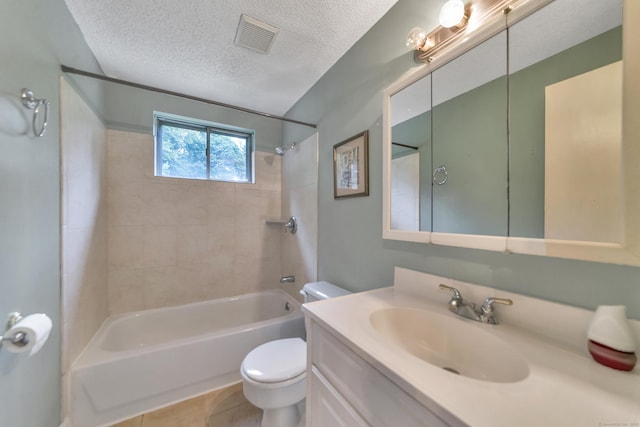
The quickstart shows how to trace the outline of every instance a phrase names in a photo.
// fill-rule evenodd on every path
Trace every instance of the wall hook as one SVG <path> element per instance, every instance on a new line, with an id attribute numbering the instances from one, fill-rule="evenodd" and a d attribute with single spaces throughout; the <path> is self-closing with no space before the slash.
<path id="1" fill-rule="evenodd" d="M 32 91 L 26 88 L 22 88 L 20 97 L 23 105 L 28 109 L 33 110 L 32 129 L 36 137 L 42 137 L 45 133 L 48 122 L 49 108 L 50 102 L 45 99 L 37 99 Z M 44 107 L 44 117 L 40 129 L 38 129 L 37 120 L 42 107 Z"/>

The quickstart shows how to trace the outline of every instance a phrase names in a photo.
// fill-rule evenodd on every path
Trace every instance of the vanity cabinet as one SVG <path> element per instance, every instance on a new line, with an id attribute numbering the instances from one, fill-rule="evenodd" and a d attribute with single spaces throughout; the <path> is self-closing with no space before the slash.
<path id="1" fill-rule="evenodd" d="M 307 425 L 318 427 L 320 426 L 333 427 L 368 427 L 369 425 L 359 415 L 355 410 L 340 394 L 316 368 L 312 368 L 310 377 L 308 379 L 311 392 L 308 401 L 312 409 L 307 417 L 308 421 Z"/>
<path id="2" fill-rule="evenodd" d="M 442 427 L 450 425 L 411 396 L 343 343 L 330 332 L 318 323 L 307 318 L 308 344 L 308 370 L 309 374 L 307 388 L 307 427 L 363 426 L 382 427 Z"/>

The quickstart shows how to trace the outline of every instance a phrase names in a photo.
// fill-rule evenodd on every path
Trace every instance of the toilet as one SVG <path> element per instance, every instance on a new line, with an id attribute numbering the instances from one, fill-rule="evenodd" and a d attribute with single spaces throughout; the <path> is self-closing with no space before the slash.
<path id="1" fill-rule="evenodd" d="M 248 401 L 257 407 L 263 409 L 262 427 L 297 427 L 301 421 L 301 415 L 304 411 L 303 403 L 306 391 L 306 342 L 300 338 L 288 338 L 268 342 L 257 347 L 247 354 L 242 363 L 240 368 L 243 384 L 243 392 Z M 350 292 L 327 282 L 315 282 L 306 284 L 301 292 L 305 303 L 349 294 Z"/>

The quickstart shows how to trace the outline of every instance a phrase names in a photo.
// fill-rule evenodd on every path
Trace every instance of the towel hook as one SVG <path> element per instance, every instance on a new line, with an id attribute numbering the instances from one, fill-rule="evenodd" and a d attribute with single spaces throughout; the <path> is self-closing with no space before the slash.
<path id="1" fill-rule="evenodd" d="M 32 128 L 34 133 L 37 137 L 42 137 L 45 133 L 48 122 L 49 108 L 50 102 L 45 99 L 37 99 L 32 91 L 24 87 L 21 91 L 21 96 L 22 104 L 27 108 L 33 110 Z M 44 107 L 44 119 L 39 130 L 38 131 L 37 120 L 38 116 L 41 110 L 41 107 Z"/>

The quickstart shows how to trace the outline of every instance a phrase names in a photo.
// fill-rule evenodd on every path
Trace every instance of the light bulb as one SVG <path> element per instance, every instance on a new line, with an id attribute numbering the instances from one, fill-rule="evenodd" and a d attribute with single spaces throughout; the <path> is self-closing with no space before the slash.
<path id="1" fill-rule="evenodd" d="M 419 27 L 415 27 L 408 33 L 406 45 L 412 49 L 419 50 L 424 44 L 427 37 L 426 31 Z"/>
<path id="2" fill-rule="evenodd" d="M 439 22 L 442 27 L 446 28 L 450 28 L 455 26 L 459 26 L 463 21 L 465 17 L 465 6 L 463 0 L 448 0 L 442 7 L 440 11 L 439 18 Z"/>
<path id="3" fill-rule="evenodd" d="M 415 50 L 426 50 L 434 45 L 430 39 L 429 39 L 425 30 L 419 27 L 415 27 L 408 33 L 406 45 L 411 48 Z"/>

